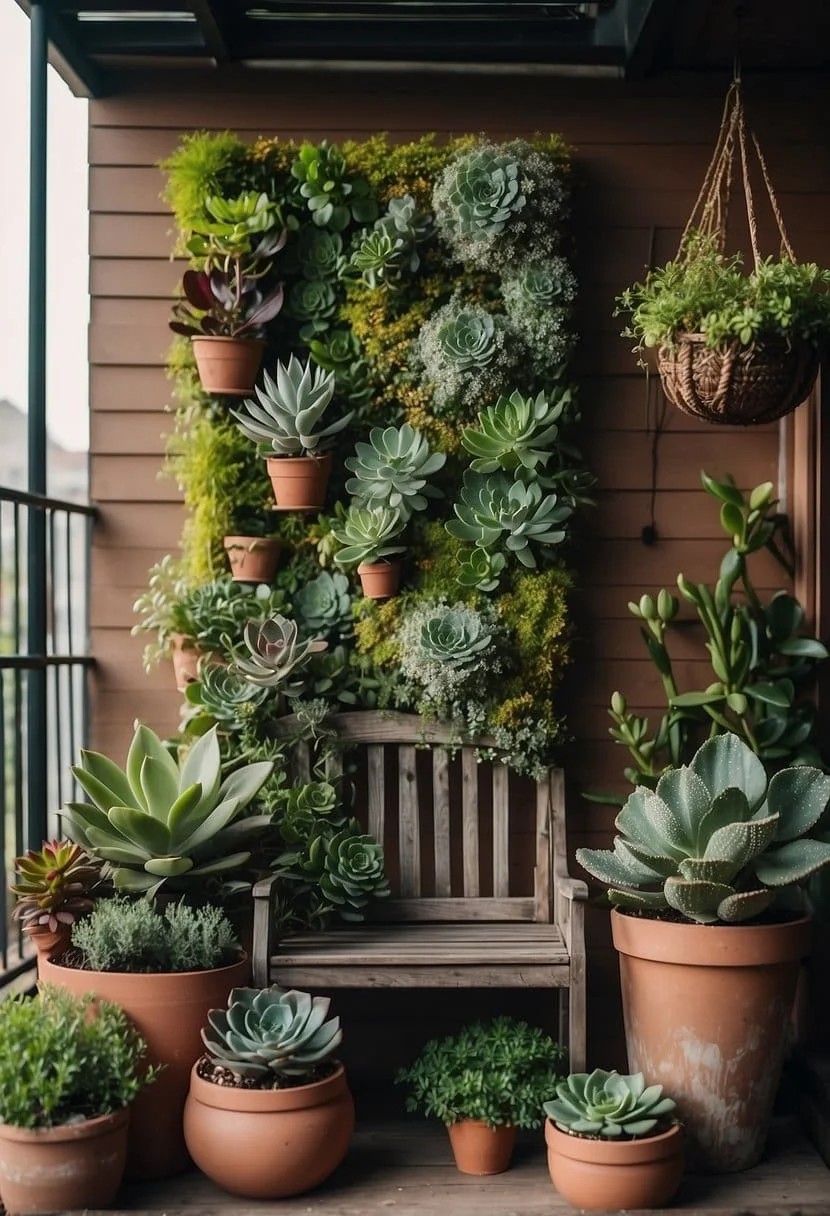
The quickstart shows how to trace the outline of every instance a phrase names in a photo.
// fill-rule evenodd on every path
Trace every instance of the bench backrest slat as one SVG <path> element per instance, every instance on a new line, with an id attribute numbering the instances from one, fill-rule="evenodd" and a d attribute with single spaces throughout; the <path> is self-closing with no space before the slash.
<path id="1" fill-rule="evenodd" d="M 367 775 L 368 831 L 379 841 L 383 841 L 385 821 L 385 789 L 384 748 L 382 744 L 369 744 L 367 748 Z"/>
<path id="2" fill-rule="evenodd" d="M 420 822 L 416 750 L 412 745 L 398 746 L 398 824 L 400 889 L 402 896 L 419 896 L 421 891 Z"/>
<path id="3" fill-rule="evenodd" d="M 492 768 L 493 862 L 493 892 L 496 897 L 509 896 L 509 773 L 505 765 L 495 764 Z"/>
<path id="4" fill-rule="evenodd" d="M 435 897 L 450 897 L 452 893 L 451 886 L 450 839 L 450 797 L 449 754 L 445 748 L 435 746 L 432 755 L 433 799 L 433 817 L 435 888 Z"/>
<path id="5" fill-rule="evenodd" d="M 478 765 L 475 752 L 472 748 L 464 747 L 461 753 L 462 783 L 462 845 L 463 867 L 463 889 L 465 897 L 478 897 L 480 893 L 479 868 L 479 821 L 478 788 Z"/>

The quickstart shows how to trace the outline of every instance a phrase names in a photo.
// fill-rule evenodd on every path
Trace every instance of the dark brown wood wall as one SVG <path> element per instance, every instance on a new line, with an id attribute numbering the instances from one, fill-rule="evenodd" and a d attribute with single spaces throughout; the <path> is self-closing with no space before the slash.
<path id="1" fill-rule="evenodd" d="M 179 702 L 166 665 L 147 677 L 139 663 L 143 641 L 129 637 L 133 605 L 151 563 L 176 546 L 183 516 L 175 484 L 160 476 L 169 393 L 164 371 L 169 299 L 182 267 L 170 260 L 174 224 L 159 196 L 163 181 L 156 163 L 171 151 L 182 132 L 196 128 L 232 129 L 249 139 L 261 134 L 336 140 L 386 129 L 398 140 L 425 132 L 485 131 L 496 139 L 537 130 L 559 130 L 574 147 L 574 217 L 581 295 L 578 323 L 582 341 L 576 367 L 585 421 L 584 451 L 599 480 L 598 505 L 588 521 L 588 538 L 580 554 L 575 663 L 570 682 L 570 845 L 606 841 L 614 812 L 579 800 L 580 788 L 623 790 L 624 753 L 607 738 L 609 695 L 619 687 L 634 707 L 660 712 L 659 686 L 625 604 L 663 585 L 673 586 L 676 573 L 713 581 L 724 546 L 714 503 L 699 489 L 699 472 L 733 473 L 743 487 L 779 478 L 779 431 L 776 426 L 749 431 L 707 427 L 669 409 L 657 448 L 652 425 L 661 400 L 654 384 L 650 393 L 612 314 L 612 298 L 648 264 L 672 256 L 705 167 L 720 114 L 722 80 L 691 75 L 634 86 L 608 81 L 558 80 L 532 75 L 250 73 L 209 76 L 158 76 L 138 82 L 130 94 L 90 105 L 92 496 L 101 506 L 92 567 L 92 649 L 98 660 L 92 703 L 92 745 L 120 755 L 137 716 L 164 732 L 176 726 Z M 824 128 L 828 88 L 809 79 L 767 78 L 749 86 L 749 100 L 799 256 L 830 262 L 830 154 Z M 594 1056 L 617 1041 L 617 1017 L 596 1014 L 615 981 L 602 914 L 591 915 L 591 976 Z M 710 682 L 698 637 L 680 638 L 679 678 L 693 687 Z M 780 571 L 762 557 L 757 563 L 759 588 L 779 587 Z M 652 476 L 658 543 L 645 547 L 640 530 L 651 521 Z"/>

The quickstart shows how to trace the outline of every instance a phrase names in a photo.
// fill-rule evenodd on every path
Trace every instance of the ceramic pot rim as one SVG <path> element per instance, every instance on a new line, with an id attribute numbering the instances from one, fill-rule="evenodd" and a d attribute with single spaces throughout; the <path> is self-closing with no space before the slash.
<path id="1" fill-rule="evenodd" d="M 487 1130 L 488 1132 L 505 1134 L 510 1133 L 515 1133 L 517 1130 L 516 1126 L 511 1124 L 501 1124 L 496 1127 L 491 1127 L 483 1120 L 464 1117 L 458 1119 L 451 1123 L 445 1125 L 449 1131 L 450 1129 L 462 1126 L 471 1126 Z"/>
<path id="2" fill-rule="evenodd" d="M 223 546 L 225 549 L 241 547 L 251 551 L 262 548 L 273 547 L 281 548 L 281 540 L 271 537 L 256 537 L 239 534 L 232 535 L 228 534 L 223 537 Z M 249 542 L 242 544 L 239 542 Z"/>
<path id="3" fill-rule="evenodd" d="M 809 953 L 810 917 L 801 917 L 790 921 L 770 924 L 706 925 L 668 921 L 645 917 L 627 915 L 614 908 L 611 913 L 613 943 L 619 953 L 650 961 L 692 966 L 713 967 L 751 967 L 795 962 Z"/>
<path id="4" fill-rule="evenodd" d="M 286 467 L 301 464 L 305 465 L 311 462 L 318 465 L 330 464 L 332 459 L 331 452 L 324 452 L 317 455 L 308 454 L 300 456 L 267 456 L 266 462 L 269 475 Z"/>
<path id="5" fill-rule="evenodd" d="M 215 976 L 220 977 L 223 973 L 228 975 L 249 963 L 248 952 L 242 951 L 239 957 L 232 963 L 219 967 L 205 970 L 149 973 L 139 972 L 98 971 L 65 967 L 50 958 L 46 962 L 49 968 L 53 967 L 62 971 L 90 977 L 91 991 L 93 990 L 95 977 L 110 977 L 126 985 L 134 981 L 138 985 L 152 985 L 158 988 L 172 981 L 180 981 L 200 979 L 207 976 Z M 43 979 L 48 983 L 48 976 Z M 235 986 L 232 982 L 231 987 Z"/>
<path id="6" fill-rule="evenodd" d="M 229 343 L 237 345 L 256 346 L 264 349 L 266 345 L 265 340 L 261 339 L 242 336 L 196 334 L 191 337 L 191 342 L 195 344 L 200 342 L 217 343 Z"/>
<path id="7" fill-rule="evenodd" d="M 400 566 L 401 560 L 388 561 L 385 559 L 380 559 L 379 561 L 371 563 L 360 563 L 357 568 L 357 574 L 366 574 L 386 572 Z"/>
<path id="8" fill-rule="evenodd" d="M 0 1139 L 31 1144 L 64 1142 L 92 1138 L 117 1130 L 128 1122 L 130 1111 L 128 1106 L 117 1111 L 75 1123 L 61 1125 L 45 1128 L 22 1128 L 0 1123 Z"/>
<path id="9" fill-rule="evenodd" d="M 204 1105 L 222 1110 L 252 1113 L 267 1113 L 297 1111 L 325 1104 L 347 1090 L 345 1067 L 337 1061 L 337 1071 L 322 1080 L 305 1085 L 281 1090 L 251 1090 L 213 1084 L 198 1075 L 198 1060 L 191 1070 L 190 1098 Z"/>
<path id="10" fill-rule="evenodd" d="M 545 1123 L 545 1138 L 549 1149 L 565 1157 L 580 1161 L 601 1165 L 625 1166 L 659 1160 L 673 1156 L 681 1149 L 683 1132 L 682 1125 L 678 1123 L 674 1124 L 667 1131 L 654 1136 L 631 1140 L 592 1139 L 563 1132 L 548 1118 Z"/>

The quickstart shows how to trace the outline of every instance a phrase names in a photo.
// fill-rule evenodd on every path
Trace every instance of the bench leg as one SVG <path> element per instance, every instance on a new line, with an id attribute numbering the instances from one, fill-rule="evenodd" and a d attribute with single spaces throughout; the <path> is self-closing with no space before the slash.
<path id="1" fill-rule="evenodd" d="M 586 983 L 584 957 L 576 956 L 571 963 L 571 973 L 567 1004 L 567 1040 L 569 1051 L 569 1072 L 584 1072 L 586 1067 Z"/>

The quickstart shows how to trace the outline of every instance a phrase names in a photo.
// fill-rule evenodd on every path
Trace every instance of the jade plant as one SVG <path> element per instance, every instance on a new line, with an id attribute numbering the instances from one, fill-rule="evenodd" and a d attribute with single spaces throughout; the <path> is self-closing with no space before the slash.
<path id="1" fill-rule="evenodd" d="M 361 504 L 390 508 L 398 511 L 405 522 L 414 511 L 425 511 L 429 500 L 440 496 L 439 491 L 429 484 L 429 478 L 443 468 L 447 458 L 443 452 L 431 452 L 426 437 L 407 423 L 399 427 L 372 427 L 368 443 L 358 442 L 355 448 L 356 455 L 345 460 L 346 467 L 355 475 L 346 482 L 346 491 Z"/>
<path id="2" fill-rule="evenodd" d="M 362 506 L 352 502 L 341 526 L 332 528 L 332 535 L 340 547 L 335 553 L 334 559 L 337 564 L 346 567 L 377 564 L 406 551 L 404 545 L 395 543 L 404 530 L 405 524 L 399 509 L 372 505 Z"/>
<path id="3" fill-rule="evenodd" d="M 183 758 L 174 759 L 154 731 L 138 723 L 123 768 L 98 752 L 83 750 L 71 773 L 91 801 L 68 803 L 62 813 L 68 835 L 90 854 L 104 862 L 104 873 L 118 890 L 155 896 L 163 887 L 186 891 L 219 881 L 226 891 L 245 888 L 245 883 L 230 876 L 246 864 L 252 854 L 246 843 L 268 823 L 267 817 L 243 814 L 273 770 L 273 764 L 266 761 L 242 765 L 224 777 L 215 727 L 195 741 Z"/>
<path id="4" fill-rule="evenodd" d="M 760 916 L 780 893 L 796 891 L 808 878 L 830 863 L 830 825 L 825 814 L 830 794 L 830 776 L 805 764 L 783 769 L 769 778 L 761 761 L 738 736 L 728 732 L 706 741 L 688 765 L 665 771 L 654 790 L 636 788 L 614 821 L 618 832 L 612 851 L 579 848 L 576 860 L 597 879 L 610 885 L 609 900 L 618 907 L 656 913 L 669 908 L 695 923 L 740 923 Z"/>
<path id="5" fill-rule="evenodd" d="M 208 1011 L 208 1028 L 202 1030 L 202 1038 L 213 1068 L 230 1071 L 237 1080 L 253 1081 L 255 1088 L 279 1088 L 287 1080 L 312 1076 L 329 1063 L 342 1040 L 339 1017 L 328 1018 L 331 999 L 294 990 L 284 990 L 275 985 L 266 989 L 233 989 L 229 995 L 227 1009 Z"/>
<path id="6" fill-rule="evenodd" d="M 544 1113 L 560 1130 L 576 1136 L 614 1140 L 642 1138 L 657 1135 L 669 1128 L 677 1103 L 663 1095 L 663 1087 L 659 1085 L 646 1086 L 643 1074 L 622 1075 L 614 1071 L 596 1069 L 591 1073 L 572 1074 L 556 1084 L 556 1097 L 544 1103 Z"/>
<path id="7" fill-rule="evenodd" d="M 558 545 L 566 539 L 567 533 L 564 526 L 573 514 L 573 506 L 553 493 L 544 495 L 539 483 L 514 480 L 500 472 L 483 475 L 470 470 L 465 474 L 459 502 L 453 506 L 457 518 L 444 524 L 449 535 L 491 552 L 514 556 L 524 567 L 536 567 L 536 548 Z"/>
<path id="8" fill-rule="evenodd" d="M 63 926 L 71 926 L 93 907 L 92 892 L 101 879 L 101 865 L 78 845 L 66 840 L 45 841 L 40 850 L 30 850 L 24 855 L 15 859 L 14 868 L 17 880 L 8 887 L 16 899 L 13 916 L 21 921 L 23 928 L 31 933 L 55 933 Z"/>
<path id="9" fill-rule="evenodd" d="M 247 398 L 239 410 L 230 410 L 243 434 L 258 444 L 265 454 L 279 456 L 295 456 L 318 455 L 330 447 L 334 437 L 348 425 L 352 415 L 348 413 L 325 426 L 320 426 L 321 419 L 331 403 L 335 387 L 335 375 L 313 365 L 310 359 L 304 364 L 292 355 L 287 364 L 277 363 L 275 379 L 263 371 L 263 387 L 255 386 L 256 401 Z"/>

